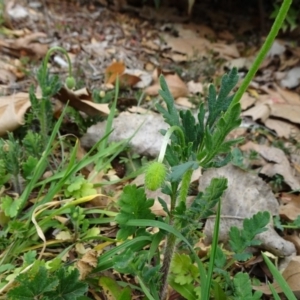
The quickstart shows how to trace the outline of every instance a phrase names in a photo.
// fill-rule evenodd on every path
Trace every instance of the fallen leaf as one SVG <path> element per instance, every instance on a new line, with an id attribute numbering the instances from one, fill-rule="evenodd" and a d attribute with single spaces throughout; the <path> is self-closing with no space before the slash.
<path id="1" fill-rule="evenodd" d="M 283 197 L 285 201 L 284 202 L 279 208 L 279 212 L 280 216 L 286 220 L 291 221 L 293 221 L 297 219 L 300 214 L 300 199 L 299 195 L 289 194 L 284 194 L 282 195 L 281 196 L 281 200 Z"/>
<path id="2" fill-rule="evenodd" d="M 295 123 L 300 124 L 300 105 L 284 104 L 277 104 L 275 103 L 270 106 L 271 110 L 271 115 L 277 117 L 282 118 Z"/>
<path id="3" fill-rule="evenodd" d="M 300 139 L 299 138 L 300 131 L 298 127 L 290 123 L 276 119 L 270 119 L 272 118 L 268 119 L 264 122 L 265 126 L 269 128 L 270 129 L 275 131 L 278 137 L 282 137 L 287 139 L 292 137 Z"/>
<path id="4" fill-rule="evenodd" d="M 189 58 L 195 57 L 195 55 L 202 55 L 206 54 L 207 49 L 209 49 L 211 45 L 211 43 L 206 39 L 200 37 L 194 38 L 176 38 L 171 36 L 165 35 L 164 39 L 167 44 L 173 51 L 181 53 L 185 55 Z"/>
<path id="5" fill-rule="evenodd" d="M 211 49 L 215 52 L 219 53 L 220 56 L 227 59 L 228 58 L 235 58 L 240 56 L 240 54 L 235 44 L 228 45 L 224 43 L 214 43 L 211 45 Z"/>
<path id="6" fill-rule="evenodd" d="M 252 117 L 253 120 L 260 120 L 263 122 L 264 122 L 269 118 L 271 111 L 270 107 L 267 102 L 263 103 L 258 103 L 253 107 L 241 113 L 242 116 L 247 116 Z"/>
<path id="7" fill-rule="evenodd" d="M 92 102 L 92 96 L 90 92 L 86 89 L 85 89 L 75 92 L 71 91 L 64 86 L 57 92 L 57 94 L 53 96 L 64 103 L 67 103 L 74 108 L 85 113 L 90 116 L 108 115 L 109 111 L 108 104 L 101 104 Z"/>
<path id="8" fill-rule="evenodd" d="M 288 104 L 300 105 L 300 95 L 297 93 L 287 89 L 283 89 L 278 86 L 279 85 L 274 84 L 274 86 L 276 90 Z"/>
<path id="9" fill-rule="evenodd" d="M 46 37 L 46 34 L 39 32 L 35 33 L 32 33 L 20 38 L 12 40 L 0 40 L 0 50 L 5 53 L 15 57 L 24 57 L 24 56 L 36 58 L 41 58 L 45 56 L 48 50 L 48 46 L 44 44 L 37 43 L 35 42 L 38 38 L 42 38 Z"/>
<path id="10" fill-rule="evenodd" d="M 123 74 L 126 68 L 124 63 L 122 62 L 115 62 L 110 65 L 110 66 L 106 68 L 105 73 L 105 84 L 114 84 L 118 76 L 120 77 L 121 74 Z"/>
<path id="11" fill-rule="evenodd" d="M 31 105 L 29 99 L 29 95 L 26 93 L 18 93 L 13 95 L 0 97 L 0 137 L 8 132 L 13 131 L 20 126 L 24 124 L 24 116 L 27 110 Z"/>
<path id="12" fill-rule="evenodd" d="M 256 98 L 252 96 L 247 92 L 245 93 L 244 93 L 240 101 L 242 110 L 244 110 L 248 108 L 253 105 L 256 101 Z"/>
<path id="13" fill-rule="evenodd" d="M 270 163 L 265 164 L 260 171 L 261 174 L 264 174 L 269 177 L 273 177 L 277 174 L 283 176 L 285 182 L 294 190 L 300 189 L 300 180 L 296 176 L 295 170 L 293 170 L 286 156 L 282 150 L 278 148 L 273 147 L 269 147 L 265 145 L 256 144 L 252 142 L 248 142 L 247 145 L 249 150 L 250 148 L 258 153 L 265 159 Z"/>
<path id="14" fill-rule="evenodd" d="M 88 250 L 83 256 L 76 264 L 78 268 L 80 275 L 80 280 L 84 280 L 88 274 L 90 274 L 93 269 L 97 266 L 97 252 L 94 250 Z"/>
<path id="15" fill-rule="evenodd" d="M 186 108 L 193 108 L 193 104 L 189 101 L 189 99 L 185 97 L 180 97 L 176 99 L 175 102 L 176 104 Z"/>
<path id="16" fill-rule="evenodd" d="M 170 74 L 164 75 L 166 81 L 169 89 L 173 97 L 176 99 L 180 97 L 185 97 L 189 94 L 188 89 L 186 85 L 176 73 L 174 74 Z M 146 87 L 145 93 L 151 96 L 156 96 L 161 88 L 159 83 L 157 82 L 147 88 Z"/>
<path id="17" fill-rule="evenodd" d="M 119 77 L 120 87 L 124 88 L 129 87 L 135 86 L 137 83 L 141 81 L 141 80 L 138 76 L 126 73 L 124 73 Z"/>
<path id="18" fill-rule="evenodd" d="M 284 239 L 285 239 L 291 242 L 295 245 L 297 251 L 297 255 L 300 255 L 300 238 L 298 234 L 299 233 L 294 232 L 290 235 L 286 234 L 284 234 Z"/>

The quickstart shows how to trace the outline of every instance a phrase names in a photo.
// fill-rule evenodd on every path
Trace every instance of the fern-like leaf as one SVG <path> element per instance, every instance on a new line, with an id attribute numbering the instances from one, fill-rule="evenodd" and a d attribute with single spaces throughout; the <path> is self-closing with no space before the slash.
<path id="1" fill-rule="evenodd" d="M 117 239 L 121 240 L 125 240 L 136 232 L 137 227 L 131 226 L 127 226 L 126 223 L 128 220 L 137 219 L 147 219 L 154 220 L 156 216 L 152 213 L 150 208 L 154 205 L 154 199 L 147 199 L 144 188 L 137 188 L 136 185 L 128 185 L 124 187 L 123 192 L 118 202 L 120 209 L 120 213 L 116 216 L 115 221 L 119 224 L 120 228 L 117 235 Z"/>

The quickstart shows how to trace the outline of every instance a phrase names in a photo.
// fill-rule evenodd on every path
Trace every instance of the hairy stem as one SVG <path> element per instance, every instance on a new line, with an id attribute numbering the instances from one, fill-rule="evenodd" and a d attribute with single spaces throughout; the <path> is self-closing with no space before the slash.
<path id="1" fill-rule="evenodd" d="M 193 172 L 193 170 L 191 169 L 187 171 L 186 172 L 183 176 L 182 183 L 181 181 L 181 186 L 179 196 L 179 201 L 182 201 L 186 203 L 186 199 L 188 194 L 190 183 Z"/>
<path id="2" fill-rule="evenodd" d="M 162 300 L 166 299 L 167 294 L 168 282 L 168 278 L 170 267 L 174 252 L 176 244 L 176 236 L 172 234 L 167 235 L 167 240 L 165 248 L 164 255 L 163 264 L 161 269 L 162 277 L 162 283 L 160 291 L 160 299 Z"/>

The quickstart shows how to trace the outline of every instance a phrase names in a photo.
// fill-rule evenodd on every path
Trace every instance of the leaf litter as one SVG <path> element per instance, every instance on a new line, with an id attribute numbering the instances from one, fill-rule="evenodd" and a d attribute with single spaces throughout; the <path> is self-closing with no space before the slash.
<path id="1" fill-rule="evenodd" d="M 122 112 L 114 119 L 114 132 L 110 135 L 111 142 L 127 139 L 133 153 L 154 157 L 158 155 L 162 141 L 159 129 L 165 129 L 166 125 L 159 114 L 148 111 L 151 102 L 158 92 L 158 75 L 163 73 L 174 97 L 183 108 L 193 107 L 193 100 L 205 99 L 211 78 L 217 79 L 224 69 L 237 66 L 241 75 L 246 73 L 259 47 L 243 42 L 237 42 L 233 29 L 224 25 L 228 16 L 207 13 L 202 24 L 193 23 L 181 24 L 188 17 L 179 17 L 172 7 L 163 12 L 145 6 L 140 9 L 121 4 L 115 1 L 114 6 L 117 11 L 110 11 L 111 7 L 80 7 L 80 12 L 76 3 L 68 4 L 60 3 L 49 4 L 50 13 L 46 14 L 44 19 L 43 5 L 32 7 L 19 5 L 6 7 L 5 22 L 11 30 L 0 36 L 0 47 L 1 67 L 0 86 L 2 96 L 0 100 L 2 114 L 8 114 L 8 118 L 1 117 L 1 136 L 23 124 L 23 115 L 30 105 L 28 99 L 28 84 L 25 70 L 34 67 L 23 62 L 26 57 L 34 61 L 44 57 L 47 49 L 54 45 L 61 44 L 73 57 L 74 66 L 82 82 L 84 92 L 74 92 L 63 87 L 55 98 L 63 103 L 70 101 L 70 105 L 88 116 L 106 116 L 109 112 L 109 103 L 95 103 L 91 91 L 96 88 L 106 91 L 113 88 L 118 76 L 122 88 L 128 91 L 124 98 L 128 100 L 138 92 L 142 92 L 148 95 L 140 108 L 131 110 L 139 113 Z M 280 204 L 268 186 L 257 174 L 262 174 L 270 178 L 280 174 L 291 190 L 299 190 L 298 163 L 292 160 L 292 155 L 270 145 L 274 140 L 274 135 L 288 143 L 290 138 L 299 143 L 300 104 L 299 47 L 287 41 L 276 40 L 265 62 L 242 100 L 243 116 L 253 119 L 251 127 L 255 142 L 246 143 L 239 148 L 245 153 L 256 152 L 261 156 L 263 163 L 257 171 L 254 167 L 251 174 L 233 166 L 204 172 L 200 179 L 200 190 L 210 177 L 223 175 L 228 178 L 230 185 L 223 199 L 220 240 L 226 242 L 229 227 L 233 225 L 240 226 L 243 219 L 258 211 L 267 210 L 276 216 L 292 221 L 297 220 L 299 207 L 297 197 L 284 204 Z M 291 242 L 277 234 L 272 223 L 267 232 L 260 235 L 263 248 L 279 256 L 289 256 L 295 253 L 296 238 Z M 81 140 L 84 148 L 91 148 L 104 134 L 105 123 L 101 122 L 90 127 Z M 86 252 L 77 264 L 82 278 L 88 274 L 95 263 L 95 252 Z M 234 24 L 240 34 L 244 34 L 255 25 L 236 19 Z M 289 270 L 290 265 L 286 270 L 287 279 L 294 291 L 299 291 L 299 286 L 289 281 L 289 277 L 300 276 L 295 269 Z M 66 76 L 66 69 L 53 60 L 50 67 L 53 72 Z M 204 231 L 209 242 L 212 233 L 213 219 L 208 219 Z M 256 128 L 269 128 L 273 134 L 253 133 Z M 160 215 L 162 211 L 160 207 L 156 207 L 153 211 Z M 117 10 L 124 10 L 131 13 L 123 14 Z M 132 11 L 139 14 L 131 16 Z M 297 256 L 293 262 L 296 267 Z M 251 132 L 245 134 L 248 139 Z M 17 101 L 19 94 L 22 99 Z M 268 288 L 263 292 L 268 294 Z"/>

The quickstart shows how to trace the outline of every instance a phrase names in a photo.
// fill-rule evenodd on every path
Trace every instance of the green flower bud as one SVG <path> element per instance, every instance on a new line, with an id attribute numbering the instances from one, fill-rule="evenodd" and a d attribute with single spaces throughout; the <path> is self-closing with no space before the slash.
<path id="1" fill-rule="evenodd" d="M 76 83 L 74 77 L 70 76 L 66 78 L 65 83 L 68 89 L 72 89 L 74 88 Z"/>
<path id="2" fill-rule="evenodd" d="M 163 183 L 166 177 L 167 172 L 164 164 L 159 162 L 153 162 L 151 163 L 150 163 L 146 171 L 145 178 L 145 185 L 147 189 L 154 191 L 158 189 Z"/>

